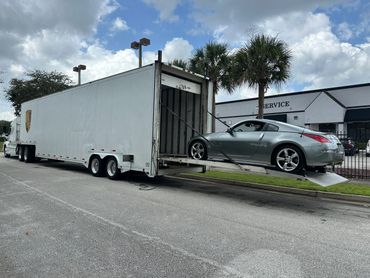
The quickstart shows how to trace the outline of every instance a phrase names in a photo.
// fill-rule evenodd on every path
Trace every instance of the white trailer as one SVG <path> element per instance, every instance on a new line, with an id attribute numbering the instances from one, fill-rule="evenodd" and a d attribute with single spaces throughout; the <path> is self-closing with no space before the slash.
<path id="1" fill-rule="evenodd" d="M 88 168 L 93 175 L 98 176 L 105 174 L 114 180 L 121 172 L 131 171 L 140 171 L 152 177 L 174 171 L 191 170 L 186 166 L 174 166 L 161 163 L 161 157 L 187 156 L 187 141 L 198 132 L 203 133 L 210 132 L 211 116 L 206 112 L 212 110 L 212 83 L 205 78 L 156 61 L 150 65 L 81 85 L 53 94 L 23 103 L 21 108 L 20 141 L 16 148 L 20 161 L 30 162 L 38 158 L 74 162 L 82 164 Z M 180 116 L 175 118 L 174 113 Z M 196 171 L 202 168 L 197 166 Z"/>
<path id="2" fill-rule="evenodd" d="M 195 135 L 211 132 L 212 115 L 207 111 L 212 111 L 212 83 L 206 78 L 157 61 L 150 65 L 71 88 L 67 90 L 23 103 L 21 109 L 21 118 L 13 122 L 14 140 L 5 144 L 10 147 L 4 154 L 9 155 L 18 155 L 19 160 L 29 162 L 39 158 L 79 163 L 87 167 L 94 176 L 106 175 L 113 180 L 121 173 L 129 171 L 141 171 L 150 177 L 192 171 L 202 171 L 210 167 L 218 167 L 277 176 L 288 176 L 302 179 L 301 175 L 292 175 L 265 168 L 248 165 L 240 165 L 230 162 L 201 161 L 187 158 L 188 140 Z M 333 173 L 313 173 L 307 172 L 303 177 L 323 186 L 327 186 L 346 181 L 346 179 Z"/>

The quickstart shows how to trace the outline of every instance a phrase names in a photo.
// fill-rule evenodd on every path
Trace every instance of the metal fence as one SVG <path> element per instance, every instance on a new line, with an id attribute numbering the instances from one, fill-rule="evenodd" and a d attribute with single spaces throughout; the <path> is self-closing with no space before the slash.
<path id="1" fill-rule="evenodd" d="M 342 143 L 345 149 L 345 159 L 341 165 L 335 165 L 334 170 L 336 173 L 345 177 L 353 179 L 370 179 L 370 159 L 366 152 L 366 146 L 370 138 L 367 138 L 366 134 L 360 133 L 354 133 L 348 134 L 340 133 L 336 135 Z"/>

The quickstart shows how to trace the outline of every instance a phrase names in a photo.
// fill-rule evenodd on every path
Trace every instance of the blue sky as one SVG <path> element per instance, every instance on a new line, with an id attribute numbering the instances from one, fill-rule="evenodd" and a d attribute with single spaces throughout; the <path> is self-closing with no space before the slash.
<path id="1" fill-rule="evenodd" d="M 137 53 L 130 48 L 130 43 L 143 37 L 151 38 L 151 45 L 144 48 L 144 64 L 153 62 L 159 49 L 163 50 L 164 61 L 170 61 L 176 58 L 189 59 L 196 49 L 211 41 L 226 43 L 230 46 L 230 51 L 234 51 L 246 43 L 254 33 L 262 33 L 278 37 L 287 43 L 293 54 L 291 77 L 285 85 L 280 88 L 270 88 L 268 94 L 273 94 L 370 82 L 370 2 L 363 0 L 283 0 L 279 1 L 267 0 L 254 1 L 250 0 L 113 0 L 35 0 L 31 2 L 18 0 L 1 0 L 0 5 L 0 78 L 3 82 L 0 86 L 0 120 L 13 118 L 11 105 L 6 102 L 3 92 L 11 78 L 22 78 L 25 72 L 36 69 L 49 71 L 56 70 L 69 75 L 76 82 L 76 77 L 71 70 L 73 66 L 82 63 L 88 65 L 81 81 L 85 82 L 137 67 Z M 222 91 L 217 96 L 218 101 L 255 97 L 256 89 L 242 86 L 231 95 Z"/>

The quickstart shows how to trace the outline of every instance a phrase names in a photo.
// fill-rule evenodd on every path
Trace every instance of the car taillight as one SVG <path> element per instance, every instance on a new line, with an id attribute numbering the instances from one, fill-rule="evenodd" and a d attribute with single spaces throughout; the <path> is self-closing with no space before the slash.
<path id="1" fill-rule="evenodd" d="M 313 139 L 321 143 L 329 143 L 329 140 L 325 137 L 319 135 L 306 133 L 303 133 L 303 135 Z"/>

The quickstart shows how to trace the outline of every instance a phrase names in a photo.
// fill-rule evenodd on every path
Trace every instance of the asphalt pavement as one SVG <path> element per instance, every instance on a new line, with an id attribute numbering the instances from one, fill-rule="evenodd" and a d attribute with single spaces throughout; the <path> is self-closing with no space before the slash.
<path id="1" fill-rule="evenodd" d="M 254 189 L 204 182 L 185 181 L 172 178 L 151 179 L 141 176 L 126 177 L 117 181 L 93 177 L 81 166 L 66 163 L 46 162 L 28 164 L 0 157 L 0 277 L 295 277 L 370 277 L 370 211 L 369 207 L 316 199 L 309 197 L 261 191 Z"/>

